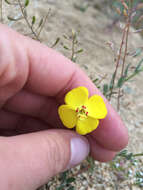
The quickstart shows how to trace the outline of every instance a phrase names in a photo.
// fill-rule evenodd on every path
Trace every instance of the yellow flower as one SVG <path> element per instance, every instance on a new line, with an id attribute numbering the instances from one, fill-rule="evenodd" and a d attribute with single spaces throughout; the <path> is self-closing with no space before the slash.
<path id="1" fill-rule="evenodd" d="M 88 92 L 87 88 L 83 87 L 77 87 L 68 92 L 65 97 L 65 105 L 61 105 L 58 110 L 59 115 L 62 122 L 64 126 L 65 126 L 68 128 L 74 128 L 76 125 L 76 132 L 82 135 L 85 135 L 91 132 L 96 129 L 99 124 L 99 119 L 101 119 L 105 118 L 107 114 L 107 110 L 104 102 L 101 96 L 97 95 L 95 95 L 91 96 L 88 100 Z"/>

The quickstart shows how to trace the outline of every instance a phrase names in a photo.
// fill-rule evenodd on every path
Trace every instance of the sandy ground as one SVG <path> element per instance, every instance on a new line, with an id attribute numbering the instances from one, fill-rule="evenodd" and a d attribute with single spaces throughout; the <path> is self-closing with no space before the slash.
<path id="1" fill-rule="evenodd" d="M 114 43 L 116 48 L 119 48 L 118 44 L 120 43 L 121 37 L 121 30 L 119 26 L 119 23 L 115 26 L 113 28 L 109 27 L 112 23 L 111 19 L 101 11 L 94 8 L 98 1 L 89 1 L 90 5 L 86 11 L 82 12 L 73 5 L 82 5 L 87 1 L 81 0 L 83 1 L 69 0 L 71 1 L 61 0 L 45 0 L 35 1 L 33 0 L 30 5 L 28 9 L 28 14 L 32 15 L 35 14 L 37 18 L 47 14 L 50 7 L 51 9 L 50 15 L 41 36 L 42 41 L 47 45 L 50 46 L 54 43 L 57 37 L 60 37 L 61 41 L 55 48 L 58 51 L 62 52 L 65 56 L 70 57 L 70 53 L 62 47 L 61 42 L 67 45 L 67 41 L 63 37 L 64 33 L 65 35 L 71 34 L 71 30 L 79 31 L 78 37 L 79 43 L 79 47 L 83 48 L 84 51 L 78 56 L 77 61 L 81 68 L 92 78 L 100 77 L 107 73 L 107 77 L 105 80 L 106 83 L 110 79 L 114 69 L 114 56 L 112 52 L 106 44 L 106 42 L 111 41 Z M 122 100 L 120 114 L 125 124 L 129 131 L 130 140 L 128 147 L 129 151 L 136 153 L 143 152 L 143 101 L 143 88 L 142 90 L 143 78 L 141 73 L 140 75 L 130 82 L 124 87 L 125 94 Z M 76 185 L 76 189 L 80 189 L 82 190 L 86 189 L 90 190 L 95 189 L 99 190 L 102 189 L 116 189 L 110 183 L 105 188 L 101 185 L 99 185 L 98 178 L 99 163 L 96 163 L 97 170 L 94 178 L 96 185 L 93 185 L 90 180 L 91 179 L 87 180 L 85 185 L 82 181 L 82 177 L 80 175 Z M 129 39 L 129 51 L 134 51 L 138 47 L 142 46 L 143 39 L 138 34 L 134 34 L 131 28 Z M 11 26 L 22 33 L 26 31 L 24 22 L 22 22 L 15 24 L 6 20 L 4 21 Z M 137 65 L 137 58 L 129 58 L 128 61 L 133 63 L 133 65 Z M 100 164 L 100 170 L 104 172 L 107 168 L 106 164 Z M 13 14 L 14 10 L 7 8 L 5 10 L 6 14 L 9 9 L 8 15 Z M 105 178 L 110 179 L 109 173 L 106 172 Z M 113 101 L 113 105 L 116 109 L 115 101 Z M 52 186 L 48 188 L 53 190 Z M 85 173 L 85 177 L 88 178 L 86 174 Z"/>

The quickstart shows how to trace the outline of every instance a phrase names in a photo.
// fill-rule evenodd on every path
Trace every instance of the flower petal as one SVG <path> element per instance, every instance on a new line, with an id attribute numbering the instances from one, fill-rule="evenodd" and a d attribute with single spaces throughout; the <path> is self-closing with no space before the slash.
<path id="1" fill-rule="evenodd" d="M 101 119 L 105 118 L 107 114 L 107 110 L 106 106 L 102 97 L 97 95 L 93 95 L 93 96 L 89 98 L 88 103 L 87 101 L 88 115 L 91 117 L 93 117 L 97 119 Z"/>
<path id="2" fill-rule="evenodd" d="M 84 104 L 88 99 L 88 92 L 87 88 L 83 87 L 78 87 L 71 90 L 71 91 L 66 94 L 65 99 L 65 103 L 72 106 L 77 107 Z"/>
<path id="3" fill-rule="evenodd" d="M 82 120 L 78 119 L 76 127 L 76 132 L 82 135 L 85 135 L 91 132 L 96 129 L 99 123 L 99 120 L 95 119 L 95 118 L 88 117 Z"/>
<path id="4" fill-rule="evenodd" d="M 68 127 L 66 128 L 71 128 L 75 127 L 77 120 L 77 114 L 76 112 L 71 106 L 67 105 L 61 105 L 58 110 L 59 115 L 62 122 L 64 126 Z"/>

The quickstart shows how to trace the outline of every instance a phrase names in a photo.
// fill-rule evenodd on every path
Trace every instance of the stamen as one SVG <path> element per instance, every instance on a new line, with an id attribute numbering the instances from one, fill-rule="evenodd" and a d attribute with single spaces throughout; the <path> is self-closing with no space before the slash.
<path id="1" fill-rule="evenodd" d="M 79 109 L 77 107 L 76 112 L 79 112 Z"/>
<path id="2" fill-rule="evenodd" d="M 81 120 L 86 118 L 88 116 L 87 107 L 83 105 L 82 106 L 77 108 L 76 110 L 77 116 L 77 118 Z"/>

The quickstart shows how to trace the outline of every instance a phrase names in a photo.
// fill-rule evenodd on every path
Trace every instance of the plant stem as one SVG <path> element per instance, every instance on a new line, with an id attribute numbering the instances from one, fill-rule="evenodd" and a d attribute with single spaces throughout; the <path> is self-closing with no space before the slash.
<path id="1" fill-rule="evenodd" d="M 72 40 L 72 50 L 71 59 L 73 62 L 74 54 L 74 40 Z"/>
<path id="2" fill-rule="evenodd" d="M 137 153 L 139 154 L 134 154 L 133 157 L 142 156 L 143 156 L 143 153 Z"/>
<path id="3" fill-rule="evenodd" d="M 72 51 L 70 60 L 71 59 L 73 62 L 75 51 L 75 47 L 76 35 L 74 31 L 72 31 L 72 46 L 71 51 Z"/>
<path id="4" fill-rule="evenodd" d="M 128 40 L 130 25 L 130 18 L 129 20 L 126 26 L 127 26 L 126 36 L 125 43 L 125 48 L 123 60 L 122 68 L 121 73 L 121 77 L 123 77 L 124 73 L 125 63 L 127 54 L 128 44 Z M 121 98 L 120 94 L 121 92 L 121 88 L 120 86 L 118 91 L 117 106 L 117 110 L 121 109 L 120 108 L 120 96 Z"/>
<path id="5" fill-rule="evenodd" d="M 37 41 L 41 41 L 40 40 L 38 37 L 38 36 L 33 29 L 32 25 L 30 24 L 24 12 L 24 8 L 23 8 L 20 0 L 18 0 L 18 3 L 21 10 L 21 12 L 28 26 L 31 30 L 32 33 L 35 37 Z"/>
<path id="6" fill-rule="evenodd" d="M 123 45 L 124 44 L 124 40 L 126 32 L 126 25 L 123 30 L 122 39 L 120 46 L 118 58 L 117 57 L 116 67 L 114 73 L 113 83 L 112 87 L 110 91 L 109 101 L 110 101 L 112 96 L 112 92 L 114 88 L 115 80 L 117 73 L 117 71 L 118 69 L 121 56 Z"/>
<path id="7" fill-rule="evenodd" d="M 127 24 L 126 25 L 127 29 L 126 33 L 125 46 L 124 54 L 122 67 L 121 71 L 121 75 L 120 78 L 123 77 L 124 73 L 125 63 L 127 54 L 128 46 L 128 41 L 129 33 L 131 22 L 132 8 L 132 0 L 130 0 L 129 3 L 129 11 L 127 19 Z M 120 86 L 118 91 L 117 106 L 117 110 L 121 109 L 120 108 L 120 99 L 121 95 L 120 97 L 121 89 L 121 88 Z"/>
<path id="8" fill-rule="evenodd" d="M 47 15 L 46 15 L 41 27 L 40 28 L 39 33 L 38 31 L 37 37 L 39 38 L 40 35 L 42 30 L 43 29 L 45 24 L 50 12 L 50 8 L 49 11 Z"/>
<path id="9" fill-rule="evenodd" d="M 124 82 L 128 81 L 129 80 L 138 74 L 138 73 L 143 72 L 143 68 L 139 70 L 139 71 L 132 74 L 128 77 L 126 78 Z"/>
<path id="10" fill-rule="evenodd" d="M 103 80 L 107 78 L 107 74 L 106 74 L 102 77 L 101 78 L 96 84 L 97 87 Z"/>

